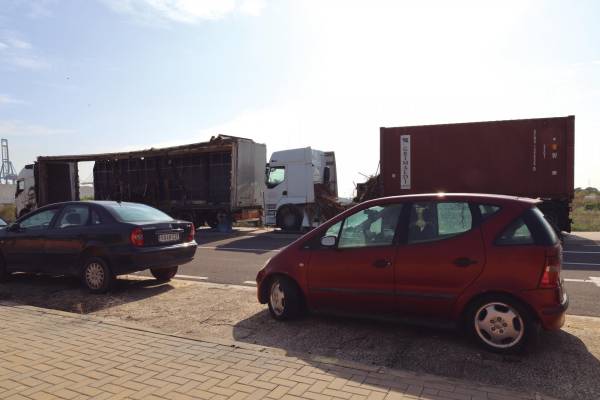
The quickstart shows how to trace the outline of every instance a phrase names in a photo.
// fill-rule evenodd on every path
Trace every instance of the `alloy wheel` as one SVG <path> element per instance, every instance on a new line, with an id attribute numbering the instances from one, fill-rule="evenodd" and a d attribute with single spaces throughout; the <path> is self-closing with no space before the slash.
<path id="1" fill-rule="evenodd" d="M 278 316 L 283 315 L 285 308 L 285 294 L 282 289 L 279 281 L 275 281 L 271 286 L 270 295 L 270 301 L 273 312 Z"/>
<path id="2" fill-rule="evenodd" d="M 482 341 L 492 347 L 500 349 L 506 349 L 517 345 L 523 338 L 525 326 L 522 317 L 516 309 L 507 304 L 500 302 L 492 302 L 482 305 L 475 314 L 474 323 L 476 332 Z"/>
<path id="3" fill-rule="evenodd" d="M 85 279 L 87 284 L 89 288 L 96 290 L 101 288 L 104 283 L 105 277 L 105 272 L 103 266 L 99 263 L 93 262 L 88 264 L 85 271 Z"/>

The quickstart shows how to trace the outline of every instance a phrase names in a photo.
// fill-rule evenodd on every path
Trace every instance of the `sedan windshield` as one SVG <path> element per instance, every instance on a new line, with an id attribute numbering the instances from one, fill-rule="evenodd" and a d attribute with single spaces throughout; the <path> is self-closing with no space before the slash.
<path id="1" fill-rule="evenodd" d="M 146 205 L 133 203 L 116 203 L 105 206 L 109 209 L 123 222 L 144 222 L 167 221 L 173 220 L 173 218 L 159 210 Z"/>

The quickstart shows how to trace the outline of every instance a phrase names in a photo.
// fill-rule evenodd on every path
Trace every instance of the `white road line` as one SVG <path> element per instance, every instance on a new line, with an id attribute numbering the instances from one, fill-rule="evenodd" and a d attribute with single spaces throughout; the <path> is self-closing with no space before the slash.
<path id="1" fill-rule="evenodd" d="M 197 276 L 185 275 L 178 274 L 177 273 L 176 278 L 186 279 L 201 280 L 208 280 L 208 277 Z"/>
<path id="2" fill-rule="evenodd" d="M 243 251 L 253 251 L 274 252 L 278 252 L 282 250 L 274 249 L 267 249 L 247 248 L 242 248 L 226 247 L 206 246 L 198 246 L 198 248 L 203 249 L 222 250 Z"/>
<path id="3" fill-rule="evenodd" d="M 600 287 L 600 277 L 589 277 L 589 279 L 584 279 L 568 278 L 564 278 L 564 281 L 569 282 L 588 283 L 592 283 L 596 285 L 598 287 Z"/>
<path id="4" fill-rule="evenodd" d="M 246 284 L 251 285 L 256 285 L 256 282 L 254 281 L 245 281 L 242 283 Z"/>
<path id="5" fill-rule="evenodd" d="M 581 265 L 596 266 L 600 266 L 600 263 L 587 263 L 569 262 L 563 262 L 563 265 Z"/>
<path id="6" fill-rule="evenodd" d="M 563 253 L 580 254 L 600 254 L 600 251 L 563 251 Z"/>

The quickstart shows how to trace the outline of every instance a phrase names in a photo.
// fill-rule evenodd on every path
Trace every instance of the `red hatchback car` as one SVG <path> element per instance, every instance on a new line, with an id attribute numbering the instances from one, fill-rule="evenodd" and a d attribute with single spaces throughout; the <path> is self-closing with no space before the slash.
<path id="1" fill-rule="evenodd" d="M 497 195 L 463 194 L 431 194 L 381 198 L 360 204 L 346 211 L 295 241 L 270 260 L 257 276 L 258 300 L 269 305 L 270 312 L 275 319 L 286 320 L 300 315 L 304 309 L 333 310 L 356 313 L 431 318 L 453 323 L 464 328 L 483 346 L 496 352 L 512 352 L 523 348 L 537 333 L 539 325 L 548 330 L 558 329 L 563 325 L 568 302 L 560 276 L 562 253 L 561 245 L 553 229 L 536 206 L 537 200 Z"/>

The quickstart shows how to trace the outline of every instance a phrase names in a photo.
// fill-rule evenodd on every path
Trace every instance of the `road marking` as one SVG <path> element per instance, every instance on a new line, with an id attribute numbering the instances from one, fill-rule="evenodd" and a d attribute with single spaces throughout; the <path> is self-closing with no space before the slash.
<path id="1" fill-rule="evenodd" d="M 185 275 L 178 274 L 177 273 L 176 278 L 186 279 L 201 280 L 208 280 L 208 277 L 197 276 Z"/>
<path id="2" fill-rule="evenodd" d="M 563 262 L 563 265 L 581 265 L 596 266 L 600 266 L 600 263 L 586 263 L 568 262 Z"/>
<path id="3" fill-rule="evenodd" d="M 598 287 L 600 287 L 600 277 L 589 277 L 589 279 L 584 279 L 568 278 L 564 278 L 564 281 L 569 282 L 588 283 L 592 283 L 596 285 Z"/>
<path id="4" fill-rule="evenodd" d="M 256 282 L 254 281 L 245 281 L 242 283 L 246 284 L 251 285 L 256 285 Z"/>
<path id="5" fill-rule="evenodd" d="M 227 247 L 207 246 L 198 246 L 198 248 L 203 249 L 222 250 L 243 251 L 253 251 L 274 252 L 279 252 L 282 250 L 274 249 L 267 249 L 247 248 L 241 248 Z"/>
<path id="6" fill-rule="evenodd" d="M 600 251 L 563 251 L 563 253 L 581 254 L 600 254 Z"/>

